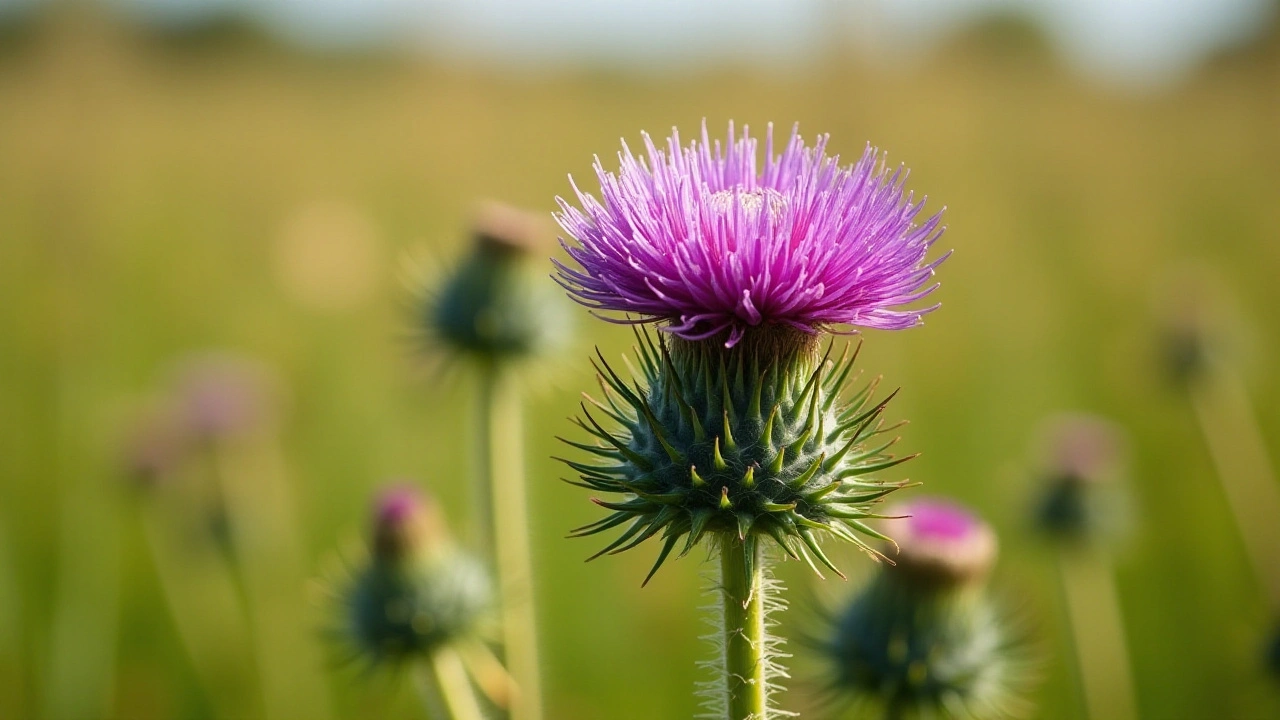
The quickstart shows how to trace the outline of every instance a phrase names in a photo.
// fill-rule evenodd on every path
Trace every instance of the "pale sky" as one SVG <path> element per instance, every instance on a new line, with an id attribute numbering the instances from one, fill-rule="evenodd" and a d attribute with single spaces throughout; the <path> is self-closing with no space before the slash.
<path id="1" fill-rule="evenodd" d="M 1265 24 L 1278 5 L 1274 0 L 107 0 L 155 17 L 194 18 L 214 9 L 242 7 L 262 17 L 284 33 L 309 42 L 345 44 L 394 39 L 450 54 L 459 54 L 524 65 L 595 60 L 630 65 L 679 67 L 704 58 L 769 63 L 804 57 L 805 50 L 846 31 L 876 54 L 899 53 L 926 46 L 929 40 L 989 9 L 1013 8 L 1039 18 L 1070 62 L 1086 73 L 1124 83 L 1173 79 L 1214 49 L 1238 40 Z M 1 6 L 33 0 L 0 0 Z"/>

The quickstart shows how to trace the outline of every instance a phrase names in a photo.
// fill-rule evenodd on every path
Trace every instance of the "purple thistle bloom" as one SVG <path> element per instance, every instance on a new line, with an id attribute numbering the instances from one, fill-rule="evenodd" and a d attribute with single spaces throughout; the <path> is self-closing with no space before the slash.
<path id="1" fill-rule="evenodd" d="M 701 139 L 683 148 L 674 129 L 663 152 L 644 134 L 647 158 L 637 158 L 623 142 L 618 174 L 605 171 L 598 158 L 593 165 L 600 182 L 602 203 L 573 185 L 581 210 L 559 197 L 558 223 L 577 244 L 562 243 L 581 271 L 557 262 L 559 281 L 578 302 L 594 310 L 629 314 L 616 322 L 668 322 L 664 329 L 687 340 L 703 340 L 728 332 L 726 346 L 736 345 L 748 328 L 774 322 L 810 332 L 836 325 L 901 330 L 919 324 L 923 314 L 937 308 L 898 309 L 924 298 L 938 286 L 928 282 L 945 256 L 926 263 L 926 253 L 942 232 L 940 212 L 917 226 L 914 222 L 922 207 L 903 187 L 908 173 L 902 167 L 890 173 L 876 149 L 869 146 L 855 165 L 841 167 L 838 156 L 826 156 L 827 135 L 808 148 L 795 129 L 780 156 L 774 153 L 772 124 L 766 132 L 764 170 L 757 169 L 757 141 L 745 131 L 738 139 L 730 122 L 726 145 L 710 141 L 704 122 Z"/>

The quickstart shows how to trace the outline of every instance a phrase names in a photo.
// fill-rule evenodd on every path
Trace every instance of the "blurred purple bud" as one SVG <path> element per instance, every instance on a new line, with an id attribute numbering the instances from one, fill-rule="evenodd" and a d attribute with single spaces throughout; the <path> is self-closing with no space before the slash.
<path id="1" fill-rule="evenodd" d="M 373 551 L 376 558 L 390 562 L 396 562 L 405 558 L 439 550 L 448 543 L 448 530 L 442 513 L 432 497 L 408 483 L 394 486 L 384 490 L 376 502 L 373 521 Z"/>
<path id="2" fill-rule="evenodd" d="M 898 547 L 895 555 L 891 547 L 885 551 L 897 565 L 885 571 L 906 574 L 918 579 L 942 585 L 960 585 L 984 579 L 995 562 L 998 550 L 997 538 L 991 527 L 965 507 L 944 499 L 934 498 L 919 498 L 893 507 L 885 514 L 905 517 L 888 528 Z"/>
<path id="3" fill-rule="evenodd" d="M 255 359 L 228 353 L 209 353 L 191 357 L 179 363 L 174 389 L 180 420 L 191 434 L 197 437 L 212 438 L 250 434 L 270 424 L 275 413 L 276 383 L 270 371 Z"/>
<path id="4" fill-rule="evenodd" d="M 184 459 L 190 448 L 190 439 L 171 408 L 153 407 L 140 412 L 127 429 L 122 442 L 122 456 L 123 469 L 129 479 L 141 487 L 150 487 L 162 482 L 175 471 Z"/>
<path id="5" fill-rule="evenodd" d="M 479 204 L 474 214 L 473 229 L 476 244 L 482 251 L 493 251 L 524 255 L 550 254 L 553 247 L 554 230 L 546 214 L 536 214 L 493 200 L 486 200 Z"/>
<path id="6" fill-rule="evenodd" d="M 1121 471 L 1125 463 L 1126 445 L 1123 431 L 1117 424 L 1097 416 L 1081 413 L 1060 415 L 1049 419 L 1043 424 L 1042 433 L 1046 472 L 1049 476 L 1076 482 L 1092 483 L 1113 480 Z"/>

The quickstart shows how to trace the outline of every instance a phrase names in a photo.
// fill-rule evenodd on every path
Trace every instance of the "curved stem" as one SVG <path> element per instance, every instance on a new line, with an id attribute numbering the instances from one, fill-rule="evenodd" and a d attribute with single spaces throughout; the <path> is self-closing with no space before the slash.
<path id="1" fill-rule="evenodd" d="M 764 720 L 768 717 L 767 696 L 767 641 L 765 619 L 763 565 L 760 551 L 754 544 L 748 551 L 752 562 L 736 542 L 727 541 L 720 551 L 724 642 L 723 646 L 727 704 L 727 720 Z"/>
<path id="2" fill-rule="evenodd" d="M 482 474 L 481 482 L 492 504 L 488 520 L 500 583 L 505 658 L 518 690 L 511 708 L 511 720 L 542 720 L 542 706 L 528 513 L 523 460 L 523 442 L 522 411 L 517 387 L 499 365 L 491 363 L 483 367 L 480 383 L 480 402 Z"/>
<path id="3" fill-rule="evenodd" d="M 443 704 L 446 717 L 450 720 L 485 720 L 485 715 L 477 699 L 468 676 L 460 658 L 453 649 L 446 647 L 436 651 L 428 662 L 434 682 L 434 690 L 438 691 L 438 698 Z"/>

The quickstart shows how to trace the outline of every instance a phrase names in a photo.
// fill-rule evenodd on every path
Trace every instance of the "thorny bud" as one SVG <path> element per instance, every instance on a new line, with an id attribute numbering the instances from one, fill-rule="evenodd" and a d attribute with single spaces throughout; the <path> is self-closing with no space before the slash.
<path id="1" fill-rule="evenodd" d="M 487 202 L 480 207 L 473 228 L 474 239 L 469 253 L 446 281 L 442 289 L 425 304 L 423 317 L 428 336 L 456 352 L 491 360 L 510 360 L 543 354 L 565 343 L 570 329 L 568 306 L 553 284 L 547 281 L 541 270 L 542 252 L 551 248 L 549 226 L 537 216 L 496 202 Z"/>
<path id="2" fill-rule="evenodd" d="M 1084 414 L 1071 414 L 1050 418 L 1042 428 L 1042 489 L 1035 513 L 1037 524 L 1041 530 L 1050 536 L 1069 541 L 1100 539 L 1116 534 L 1124 523 L 1125 505 L 1120 483 L 1126 462 L 1126 449 L 1123 431 L 1117 425 L 1100 417 Z"/>
<path id="3" fill-rule="evenodd" d="M 428 656 L 440 646 L 478 635 L 482 622 L 492 605 L 492 584 L 485 566 L 450 541 L 439 509 L 430 498 L 406 485 L 387 490 L 375 505 L 371 559 L 349 583 L 342 595 L 344 606 L 341 634 L 369 664 L 402 662 L 412 657 Z"/>
<path id="4" fill-rule="evenodd" d="M 889 514 L 910 515 L 909 519 L 885 524 L 900 542 L 898 552 L 885 548 L 898 565 L 884 565 L 845 609 L 835 616 L 833 625 L 821 643 L 833 667 L 832 688 L 847 699 L 884 717 L 991 718 L 1012 716 L 1024 711 L 1019 695 L 1026 680 L 1024 648 L 1009 622 L 986 597 L 985 579 L 996 558 L 996 537 L 989 526 L 964 508 L 948 502 L 925 499 L 894 508 Z"/>

